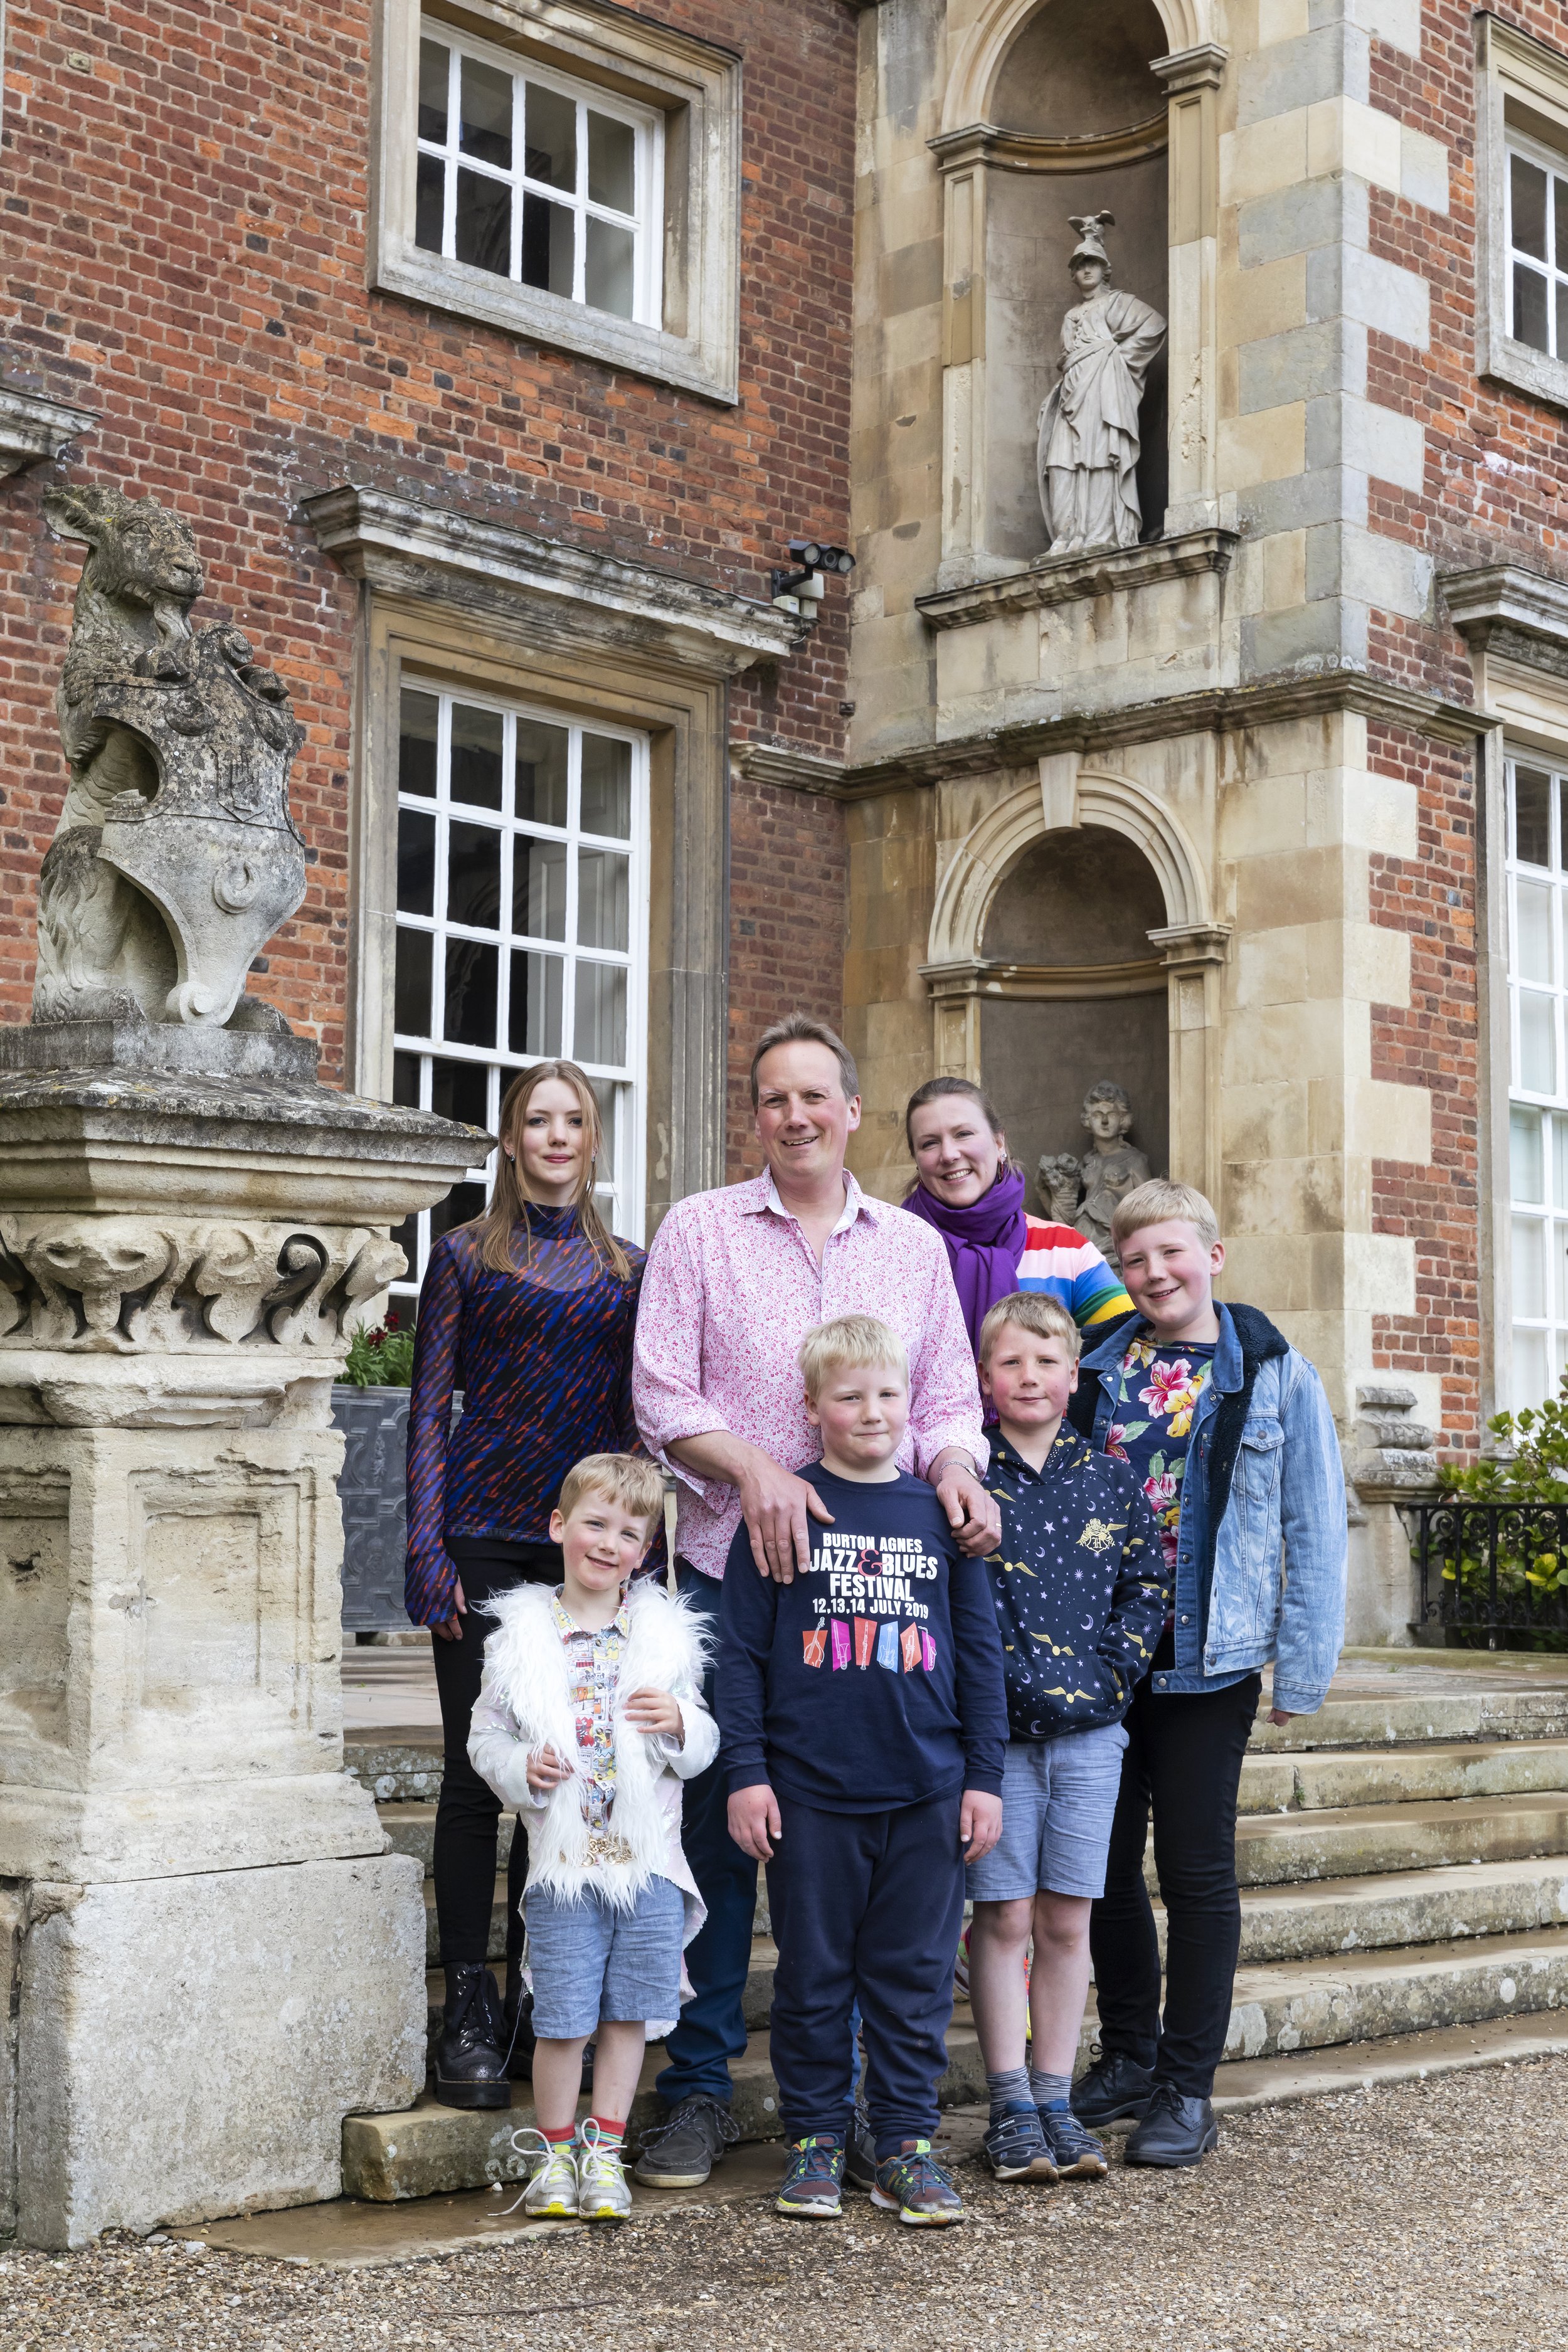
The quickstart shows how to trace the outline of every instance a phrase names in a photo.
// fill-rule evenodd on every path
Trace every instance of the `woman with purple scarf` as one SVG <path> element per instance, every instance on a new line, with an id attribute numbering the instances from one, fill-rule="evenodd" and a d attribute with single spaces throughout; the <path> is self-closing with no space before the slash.
<path id="1" fill-rule="evenodd" d="M 971 1342 L 977 1347 L 980 1327 L 991 1305 L 1019 1289 L 1057 1297 L 1082 1328 L 1131 1311 L 1131 1302 L 1097 1247 L 1073 1227 L 1029 1215 L 1025 1209 L 1025 1173 L 1008 1156 L 1006 1139 L 995 1109 L 978 1085 L 944 1076 L 926 1082 L 912 1095 L 906 1109 L 906 1136 L 918 1180 L 902 1205 L 934 1227 L 943 1238 Z"/>

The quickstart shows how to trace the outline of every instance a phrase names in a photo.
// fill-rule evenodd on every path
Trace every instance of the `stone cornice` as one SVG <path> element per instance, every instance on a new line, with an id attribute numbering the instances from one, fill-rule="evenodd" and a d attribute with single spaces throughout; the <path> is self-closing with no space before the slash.
<path id="1" fill-rule="evenodd" d="M 747 742 L 731 747 L 736 770 L 749 781 L 774 784 L 829 796 L 841 796 L 846 774 L 844 763 L 778 745 Z"/>
<path id="2" fill-rule="evenodd" d="M 1568 582 L 1517 565 L 1500 563 L 1460 572 L 1439 572 L 1438 583 L 1455 628 L 1469 641 L 1485 646 L 1499 635 L 1542 640 L 1563 650 L 1568 650 Z"/>
<path id="3" fill-rule="evenodd" d="M 850 801 L 1009 768 L 1032 768 L 1041 756 L 1060 752 L 1103 753 L 1128 745 L 1202 733 L 1224 734 L 1346 711 L 1457 745 L 1469 745 L 1490 723 L 1483 713 L 1390 684 L 1362 672 L 1340 670 L 1246 687 L 1215 688 L 1101 712 L 1066 714 L 1058 719 L 1026 722 L 847 767 L 837 795 Z"/>
<path id="4" fill-rule="evenodd" d="M 1200 88 L 1219 88 L 1230 52 L 1217 44 L 1205 43 L 1151 60 L 1150 69 L 1163 83 L 1172 97 Z"/>
<path id="5" fill-rule="evenodd" d="M 709 584 L 509 524 L 353 485 L 341 485 L 303 499 L 300 509 L 321 547 L 349 575 L 387 593 L 454 604 L 527 625 L 533 632 L 582 648 L 584 643 L 641 649 L 681 667 L 718 675 L 735 675 L 760 660 L 787 657 L 805 643 L 810 625 L 771 606 Z"/>
<path id="6" fill-rule="evenodd" d="M 1021 173 L 1065 173 L 1119 166 L 1163 152 L 1169 142 L 1168 112 L 1164 109 L 1138 123 L 1115 131 L 1065 138 L 1046 138 L 983 122 L 936 135 L 927 142 L 944 173 L 984 163 L 994 168 Z"/>
<path id="7" fill-rule="evenodd" d="M 91 430 L 99 421 L 96 412 L 0 382 L 0 478 L 35 464 L 58 459 L 68 443 Z"/>
<path id="8" fill-rule="evenodd" d="M 963 586 L 939 590 L 914 601 L 931 628 L 944 630 L 974 625 L 1003 615 L 1056 605 L 1206 572 L 1223 575 L 1228 568 L 1239 534 L 1217 528 L 1207 528 L 1122 549 L 1107 548 L 1077 554 L 1036 559 L 1025 571 Z"/>

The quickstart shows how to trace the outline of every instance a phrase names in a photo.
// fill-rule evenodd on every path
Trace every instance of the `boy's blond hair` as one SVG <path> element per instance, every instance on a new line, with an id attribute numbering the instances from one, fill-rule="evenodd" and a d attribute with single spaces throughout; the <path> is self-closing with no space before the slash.
<path id="1" fill-rule="evenodd" d="M 1152 1179 L 1125 1194 L 1113 1210 L 1110 1223 L 1111 1240 L 1119 1254 L 1131 1235 L 1148 1226 L 1171 1221 L 1185 1221 L 1193 1225 L 1205 1249 L 1211 1249 L 1221 1240 L 1217 1216 L 1209 1200 L 1194 1188 L 1168 1179 Z"/>
<path id="2" fill-rule="evenodd" d="M 982 1366 L 988 1366 L 990 1357 L 1004 1328 L 1010 1325 L 1038 1337 L 1055 1339 L 1060 1342 L 1071 1361 L 1078 1361 L 1082 1338 L 1071 1314 L 1058 1300 L 1046 1294 L 1020 1292 L 1012 1293 L 993 1305 L 984 1318 L 979 1335 L 978 1358 Z"/>
<path id="3" fill-rule="evenodd" d="M 663 1509 L 664 1480 L 658 1466 L 647 1457 L 616 1454 L 598 1454 L 583 1458 L 571 1468 L 562 1483 L 557 1507 L 563 1518 L 569 1518 L 584 1495 L 598 1495 L 646 1519 L 651 1542 L 655 1520 Z"/>
<path id="4" fill-rule="evenodd" d="M 825 1384 L 846 1367 L 874 1366 L 896 1369 L 908 1387 L 909 1372 L 907 1351 L 897 1333 L 882 1321 L 870 1316 L 853 1314 L 838 1317 L 806 1332 L 796 1359 L 807 1397 L 814 1404 Z"/>

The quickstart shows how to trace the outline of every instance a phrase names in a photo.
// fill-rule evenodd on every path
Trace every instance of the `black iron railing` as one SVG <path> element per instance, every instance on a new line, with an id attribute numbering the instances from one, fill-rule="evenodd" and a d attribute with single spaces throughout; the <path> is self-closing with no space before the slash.
<path id="1" fill-rule="evenodd" d="M 1568 1504 L 1477 1502 L 1456 1497 L 1418 1507 L 1415 1550 L 1423 1622 L 1484 1634 L 1489 1647 L 1507 1646 L 1498 1636 L 1527 1632 L 1568 1631 Z"/>

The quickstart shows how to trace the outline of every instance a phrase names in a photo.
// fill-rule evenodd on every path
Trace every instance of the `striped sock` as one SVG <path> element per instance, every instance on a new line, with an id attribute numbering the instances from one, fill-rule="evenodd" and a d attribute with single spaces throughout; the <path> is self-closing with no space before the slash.
<path id="1" fill-rule="evenodd" d="M 625 2133 L 625 2122 L 609 2119 L 595 2115 L 589 2118 L 597 2127 L 600 2146 L 608 2152 L 612 2152 L 623 2143 Z"/>
<path id="2" fill-rule="evenodd" d="M 574 2139 L 576 2128 L 574 2125 L 561 2130 L 552 2131 L 541 2127 L 542 2137 L 552 2147 L 569 2144 Z"/>
<path id="3" fill-rule="evenodd" d="M 1028 2070 L 1030 2093 L 1037 2106 L 1043 2109 L 1054 2106 L 1067 2106 L 1070 2102 L 1071 2074 L 1049 2074 L 1031 2066 Z"/>
<path id="4" fill-rule="evenodd" d="M 1031 2099 L 1029 2073 L 1026 2067 L 987 2074 L 986 2080 L 990 2104 L 990 2124 L 995 2125 L 1010 2108 L 1027 2107 Z"/>

